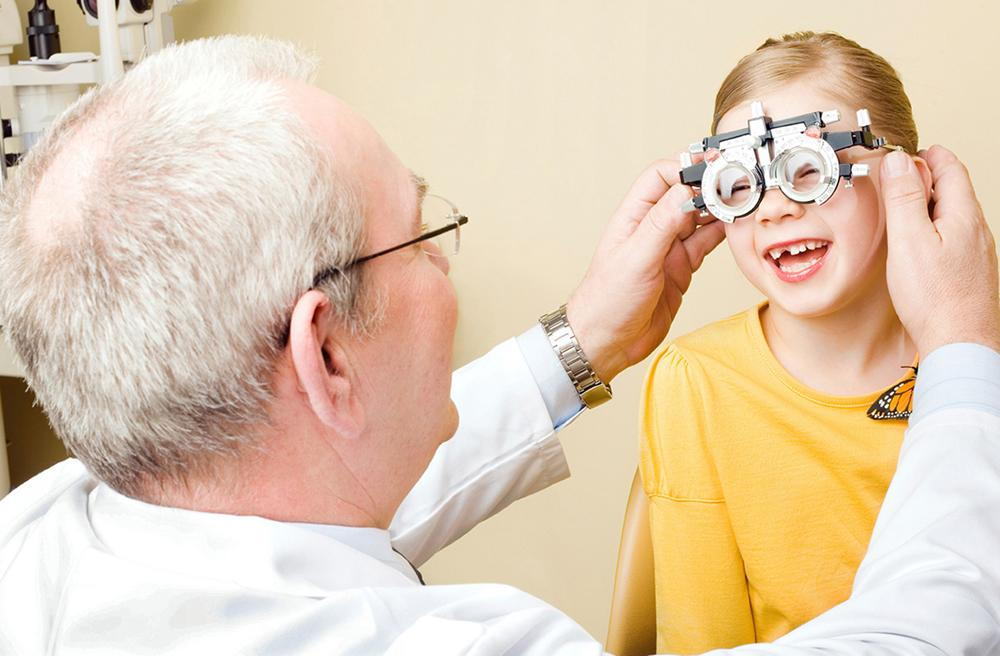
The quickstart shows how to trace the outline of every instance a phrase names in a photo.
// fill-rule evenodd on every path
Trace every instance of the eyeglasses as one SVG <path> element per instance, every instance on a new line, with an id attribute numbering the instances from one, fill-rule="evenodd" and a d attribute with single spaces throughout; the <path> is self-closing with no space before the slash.
<path id="1" fill-rule="evenodd" d="M 348 269 L 371 260 L 422 242 L 433 240 L 435 246 L 434 250 L 427 250 L 428 254 L 434 257 L 446 257 L 457 254 L 460 250 L 461 240 L 460 227 L 468 223 L 468 217 L 461 214 L 455 205 L 443 197 L 432 194 L 426 194 L 421 205 L 422 231 L 420 236 L 405 242 L 356 259 L 346 265 L 324 269 L 317 273 L 313 281 L 313 287 L 317 286 L 337 273 L 342 273 Z"/>

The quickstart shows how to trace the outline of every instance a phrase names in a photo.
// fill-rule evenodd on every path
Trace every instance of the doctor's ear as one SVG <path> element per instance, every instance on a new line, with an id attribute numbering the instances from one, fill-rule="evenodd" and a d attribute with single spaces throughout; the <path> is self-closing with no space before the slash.
<path id="1" fill-rule="evenodd" d="M 365 413 L 352 380 L 352 365 L 337 338 L 344 333 L 336 320 L 328 296 L 317 290 L 310 290 L 300 297 L 294 307 L 290 324 L 288 344 L 298 388 L 305 396 L 310 409 L 321 422 L 345 438 L 353 439 L 360 435 L 365 425 Z"/>

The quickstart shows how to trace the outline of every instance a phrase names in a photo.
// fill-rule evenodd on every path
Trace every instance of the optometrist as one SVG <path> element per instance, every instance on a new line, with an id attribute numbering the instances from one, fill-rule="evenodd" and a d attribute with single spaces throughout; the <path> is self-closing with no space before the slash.
<path id="1" fill-rule="evenodd" d="M 557 608 L 504 585 L 424 585 L 415 567 L 486 517 L 569 475 L 555 429 L 584 408 L 608 399 L 613 377 L 660 343 L 701 260 L 723 238 L 718 223 L 701 226 L 679 207 L 692 197 L 672 163 L 659 162 L 641 175 L 609 223 L 588 272 L 563 309 L 451 376 L 456 301 L 442 248 L 453 248 L 465 218 L 448 202 L 431 197 L 363 119 L 334 97 L 304 82 L 309 62 L 285 43 L 229 36 L 165 49 L 71 107 L 21 165 L 6 198 L 0 234 L 0 309 L 6 330 L 55 429 L 76 456 L 34 477 L 0 501 L 0 653 L 299 654 L 600 654 L 602 647 Z M 925 154 L 935 180 L 933 222 L 923 187 L 907 155 L 889 154 L 884 165 L 891 294 L 923 357 L 911 429 L 851 599 L 774 644 L 714 652 L 772 654 L 988 654 L 1000 646 L 1000 470 L 1000 326 L 994 244 L 963 167 L 948 151 L 936 147 Z"/>

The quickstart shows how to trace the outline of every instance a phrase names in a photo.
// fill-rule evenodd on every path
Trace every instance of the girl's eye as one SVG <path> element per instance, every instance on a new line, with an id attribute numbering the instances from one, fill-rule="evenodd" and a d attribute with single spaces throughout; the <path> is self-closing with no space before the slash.
<path id="1" fill-rule="evenodd" d="M 722 169 L 718 174 L 715 181 L 716 194 L 722 202 L 727 202 L 736 198 L 738 203 L 742 203 L 744 198 L 752 187 L 747 171 L 742 166 L 730 165 Z"/>

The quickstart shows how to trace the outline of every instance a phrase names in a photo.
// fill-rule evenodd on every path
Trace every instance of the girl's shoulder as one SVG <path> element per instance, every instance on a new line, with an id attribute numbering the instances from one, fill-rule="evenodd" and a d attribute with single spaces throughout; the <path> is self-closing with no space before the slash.
<path id="1" fill-rule="evenodd" d="M 747 376 L 752 376 L 755 358 L 746 351 L 752 348 L 753 321 L 759 321 L 756 306 L 732 316 L 709 324 L 666 344 L 652 362 L 642 392 L 640 423 L 640 466 L 645 490 L 648 495 L 681 500 L 715 500 L 723 498 L 712 454 L 714 440 L 719 437 L 717 430 L 719 423 L 736 425 L 745 420 L 746 414 L 742 409 L 727 403 L 727 391 L 730 385 L 746 385 Z"/>
<path id="2" fill-rule="evenodd" d="M 757 349 L 756 336 L 759 331 L 758 305 L 728 317 L 706 325 L 669 342 L 655 355 L 650 368 L 651 373 L 661 369 L 670 369 L 695 375 L 700 370 L 722 366 L 728 367 L 740 363 L 746 363 L 749 355 Z"/>

